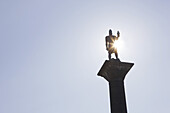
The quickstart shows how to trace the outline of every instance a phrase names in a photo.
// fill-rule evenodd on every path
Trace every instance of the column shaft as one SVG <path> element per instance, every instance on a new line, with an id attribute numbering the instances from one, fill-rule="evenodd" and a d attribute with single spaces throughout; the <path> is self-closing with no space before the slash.
<path id="1" fill-rule="evenodd" d="M 124 83 L 123 81 L 117 81 L 119 80 L 115 81 L 109 82 L 110 98 L 111 113 L 127 113 L 126 102 L 125 96 Z"/>

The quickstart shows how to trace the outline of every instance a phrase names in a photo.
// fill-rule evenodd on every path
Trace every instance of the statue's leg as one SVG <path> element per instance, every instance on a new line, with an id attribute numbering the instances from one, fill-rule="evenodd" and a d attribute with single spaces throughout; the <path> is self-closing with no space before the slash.
<path id="1" fill-rule="evenodd" d="M 116 49 L 115 54 L 117 60 L 118 58 L 118 54 Z"/>
<path id="2" fill-rule="evenodd" d="M 111 58 L 111 53 L 108 52 L 108 57 L 110 61 Z"/>

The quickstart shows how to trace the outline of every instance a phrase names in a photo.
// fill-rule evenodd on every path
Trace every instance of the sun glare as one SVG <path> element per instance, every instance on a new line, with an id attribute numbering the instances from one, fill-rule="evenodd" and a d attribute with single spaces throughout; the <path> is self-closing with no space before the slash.
<path id="1" fill-rule="evenodd" d="M 117 39 L 114 43 L 114 47 L 116 48 L 120 48 L 118 47 L 119 45 L 119 41 Z"/>
<path id="2" fill-rule="evenodd" d="M 115 40 L 114 45 L 114 47 L 121 51 L 123 49 L 123 45 L 124 45 L 122 40 Z"/>

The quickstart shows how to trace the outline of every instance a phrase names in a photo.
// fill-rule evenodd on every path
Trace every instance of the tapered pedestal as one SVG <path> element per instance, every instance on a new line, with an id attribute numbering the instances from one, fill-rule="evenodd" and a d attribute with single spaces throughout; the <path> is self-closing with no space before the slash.
<path id="1" fill-rule="evenodd" d="M 125 77 L 128 72 L 132 67 L 135 64 L 133 63 L 128 63 L 119 61 L 119 60 L 112 59 L 110 60 L 106 60 L 98 73 L 98 75 L 104 77 L 109 83 L 110 97 L 111 113 L 127 113 L 126 102 L 124 86 L 124 81 Z"/>

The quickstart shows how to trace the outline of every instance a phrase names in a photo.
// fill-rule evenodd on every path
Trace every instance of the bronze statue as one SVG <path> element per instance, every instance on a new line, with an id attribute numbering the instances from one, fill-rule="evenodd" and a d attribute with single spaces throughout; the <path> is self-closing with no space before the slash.
<path id="1" fill-rule="evenodd" d="M 105 37 L 106 41 L 106 49 L 108 52 L 108 57 L 110 61 L 111 58 L 111 54 L 114 53 L 115 53 L 116 59 L 118 59 L 118 54 L 117 49 L 114 45 L 114 41 L 115 43 L 116 39 L 117 41 L 120 35 L 119 31 L 117 31 L 117 37 L 113 35 L 112 36 L 112 31 L 110 28 L 109 32 L 109 36 L 107 36 Z"/>

